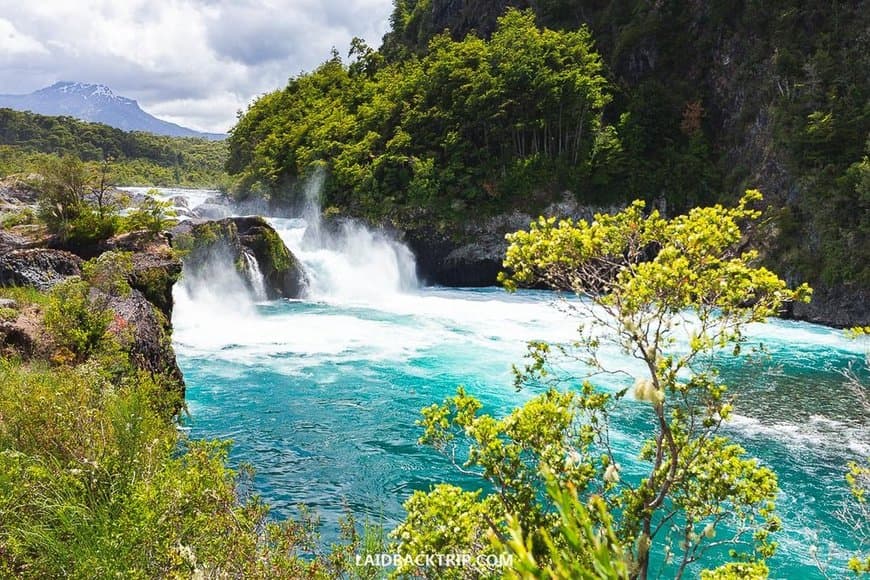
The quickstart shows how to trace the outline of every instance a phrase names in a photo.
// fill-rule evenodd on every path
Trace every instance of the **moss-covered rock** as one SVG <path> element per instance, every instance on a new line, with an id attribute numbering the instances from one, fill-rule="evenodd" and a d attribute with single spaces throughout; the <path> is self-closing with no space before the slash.
<path id="1" fill-rule="evenodd" d="M 158 308 L 167 320 L 171 319 L 173 307 L 172 289 L 182 273 L 182 263 L 178 253 L 172 249 L 165 236 L 145 231 L 137 231 L 115 237 L 103 243 L 101 251 L 117 251 L 130 252 L 132 259 L 132 267 L 128 281 L 131 287 L 141 292 L 148 301 Z"/>
<path id="2" fill-rule="evenodd" d="M 306 279 L 301 264 L 284 243 L 276 231 L 261 217 L 247 217 L 245 218 L 235 218 L 241 244 L 252 252 L 258 263 L 264 278 L 265 288 L 269 298 L 283 297 L 288 298 L 297 298 L 303 293 L 306 283 Z"/>
<path id="3" fill-rule="evenodd" d="M 195 276 L 208 266 L 220 261 L 244 274 L 245 270 L 245 254 L 255 257 L 262 275 L 267 298 L 297 298 L 304 292 L 306 278 L 300 263 L 265 219 L 257 216 L 231 218 L 194 224 L 184 223 L 175 228 L 172 233 L 172 246 L 184 256 L 184 266 Z M 244 281 L 250 285 L 251 281 L 243 276 Z"/>

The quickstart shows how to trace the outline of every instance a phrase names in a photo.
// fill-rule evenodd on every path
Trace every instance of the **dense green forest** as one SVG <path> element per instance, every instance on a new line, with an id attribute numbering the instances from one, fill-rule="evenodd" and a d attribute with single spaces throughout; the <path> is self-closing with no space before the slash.
<path id="1" fill-rule="evenodd" d="M 176 185 L 217 187 L 225 183 L 224 165 L 226 158 L 226 143 L 194 138 L 176 138 L 140 132 L 127 132 L 102 124 L 85 122 L 69 117 L 54 117 L 0 108 L 0 176 L 37 170 L 48 156 L 72 155 L 86 162 L 97 162 L 112 159 L 112 179 L 120 185 Z"/>
<path id="2" fill-rule="evenodd" d="M 238 191 L 277 198 L 293 196 L 299 179 L 318 167 L 327 168 L 326 201 L 359 215 L 402 223 L 433 213 L 447 224 L 520 207 L 534 212 L 566 190 L 592 205 L 610 205 L 641 197 L 675 213 L 702 203 L 733 200 L 747 187 L 761 187 L 770 206 L 771 233 L 758 239 L 769 257 L 787 277 L 829 284 L 870 285 L 870 163 L 867 156 L 870 110 L 868 15 L 859 2 L 709 3 L 617 1 L 582 2 L 542 1 L 525 12 L 505 10 L 530 7 L 526 2 L 485 1 L 397 0 L 383 47 L 377 51 L 356 39 L 345 63 L 337 53 L 317 69 L 291 79 L 287 87 L 259 98 L 241 118 L 231 134 L 228 170 L 239 177 Z"/>

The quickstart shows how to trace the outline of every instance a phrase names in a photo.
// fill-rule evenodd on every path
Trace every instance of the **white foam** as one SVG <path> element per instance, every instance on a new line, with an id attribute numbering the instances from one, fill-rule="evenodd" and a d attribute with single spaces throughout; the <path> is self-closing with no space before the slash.
<path id="1" fill-rule="evenodd" d="M 847 451 L 851 454 L 862 456 L 870 456 L 870 424 L 850 424 L 819 415 L 810 415 L 807 420 L 796 422 L 785 421 L 763 422 L 756 418 L 735 414 L 727 424 L 727 428 L 733 429 L 748 437 L 773 440 L 795 451 L 799 454 L 808 450 L 808 448 L 824 451 Z"/>

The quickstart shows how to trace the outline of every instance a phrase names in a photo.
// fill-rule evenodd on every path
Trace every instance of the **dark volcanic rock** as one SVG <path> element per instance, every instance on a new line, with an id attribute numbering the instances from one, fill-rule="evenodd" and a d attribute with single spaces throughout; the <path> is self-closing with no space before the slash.
<path id="1" fill-rule="evenodd" d="M 114 312 L 116 316 L 112 329 L 126 346 L 136 366 L 144 370 L 173 379 L 183 394 L 184 383 L 182 374 L 177 364 L 171 338 L 171 323 L 139 290 L 133 289 L 127 296 L 110 296 L 107 307 Z"/>
<path id="2" fill-rule="evenodd" d="M 792 305 L 785 317 L 804 321 L 837 327 L 870 326 L 870 290 L 863 288 L 849 288 L 842 286 L 833 287 L 815 287 L 810 304 L 796 303 Z"/>
<path id="3" fill-rule="evenodd" d="M 132 287 L 142 292 L 146 299 L 158 308 L 167 319 L 171 319 L 173 307 L 172 289 L 182 273 L 182 263 L 172 250 L 166 236 L 144 231 L 120 235 L 102 243 L 101 251 L 126 251 L 132 253 L 133 269 L 129 282 Z"/>
<path id="4" fill-rule="evenodd" d="M 22 237 L 6 231 L 0 230 L 0 254 L 8 252 L 13 250 L 26 248 L 30 246 L 30 243 Z"/>
<path id="5" fill-rule="evenodd" d="M 0 181 L 0 208 L 4 207 L 13 208 L 34 205 L 37 200 L 37 191 L 30 184 L 23 180 L 13 177 L 9 177 Z"/>
<path id="6" fill-rule="evenodd" d="M 78 256 L 64 251 L 47 249 L 26 249 L 10 251 L 0 256 L 0 286 L 27 286 L 34 287 L 40 290 L 47 290 L 56 284 L 69 277 L 79 275 L 82 261 Z"/>
<path id="7" fill-rule="evenodd" d="M 200 205 L 193 209 L 191 212 L 194 217 L 217 220 L 225 218 L 232 214 L 232 210 L 227 206 L 207 202 Z"/>
<path id="8" fill-rule="evenodd" d="M 403 239 L 410 246 L 416 258 L 419 277 L 426 282 L 448 286 L 482 287 L 495 285 L 508 247 L 506 235 L 522 229 L 527 229 L 536 216 L 516 211 L 480 220 L 469 220 L 461 226 L 448 230 L 439 229 L 428 224 L 417 228 L 405 228 Z M 581 205 L 569 194 L 565 194 L 561 202 L 552 204 L 542 210 L 541 215 L 590 220 L 595 213 L 619 211 L 620 207 L 596 207 Z"/>
<path id="9" fill-rule="evenodd" d="M 299 297 L 303 292 L 307 282 L 302 266 L 282 241 L 277 233 L 261 216 L 227 218 L 215 221 L 182 223 L 172 230 L 173 245 L 188 251 L 184 263 L 194 276 L 216 262 L 223 262 L 223 267 L 233 267 L 240 273 L 244 274 L 245 253 L 255 258 L 262 274 L 266 293 L 269 299 Z M 243 276 L 250 286 L 252 282 Z"/>
<path id="10" fill-rule="evenodd" d="M 251 250 L 258 263 L 263 275 L 267 293 L 269 298 L 297 298 L 303 293 L 307 283 L 301 264 L 286 246 L 277 233 L 261 216 L 232 218 L 237 228 L 240 241 L 242 246 Z"/>
<path id="11" fill-rule="evenodd" d="M 414 253 L 417 265 L 418 275 L 424 282 L 448 286 L 484 287 L 494 285 L 501 266 L 503 251 L 500 247 L 487 253 L 483 249 L 483 242 L 463 242 L 449 233 L 439 231 L 431 227 L 424 227 L 405 232 L 404 239 Z"/>

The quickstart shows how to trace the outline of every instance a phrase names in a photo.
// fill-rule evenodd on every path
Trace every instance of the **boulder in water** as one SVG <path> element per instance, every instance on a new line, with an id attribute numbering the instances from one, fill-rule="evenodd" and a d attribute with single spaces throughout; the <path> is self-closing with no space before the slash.
<path id="1" fill-rule="evenodd" d="M 243 274 L 246 282 L 253 291 L 255 284 L 246 275 L 246 254 L 255 258 L 263 279 L 263 288 L 268 299 L 287 298 L 297 298 L 302 294 L 307 283 L 301 264 L 285 245 L 278 234 L 261 216 L 247 216 L 196 223 L 186 222 L 173 229 L 172 233 L 174 246 L 188 252 L 184 260 L 185 266 L 195 275 L 217 260 L 224 261 L 227 267 L 235 267 L 237 271 Z"/>
<path id="2" fill-rule="evenodd" d="M 187 198 L 181 195 L 176 195 L 169 200 L 175 208 L 180 208 L 189 209 L 189 202 Z"/>

